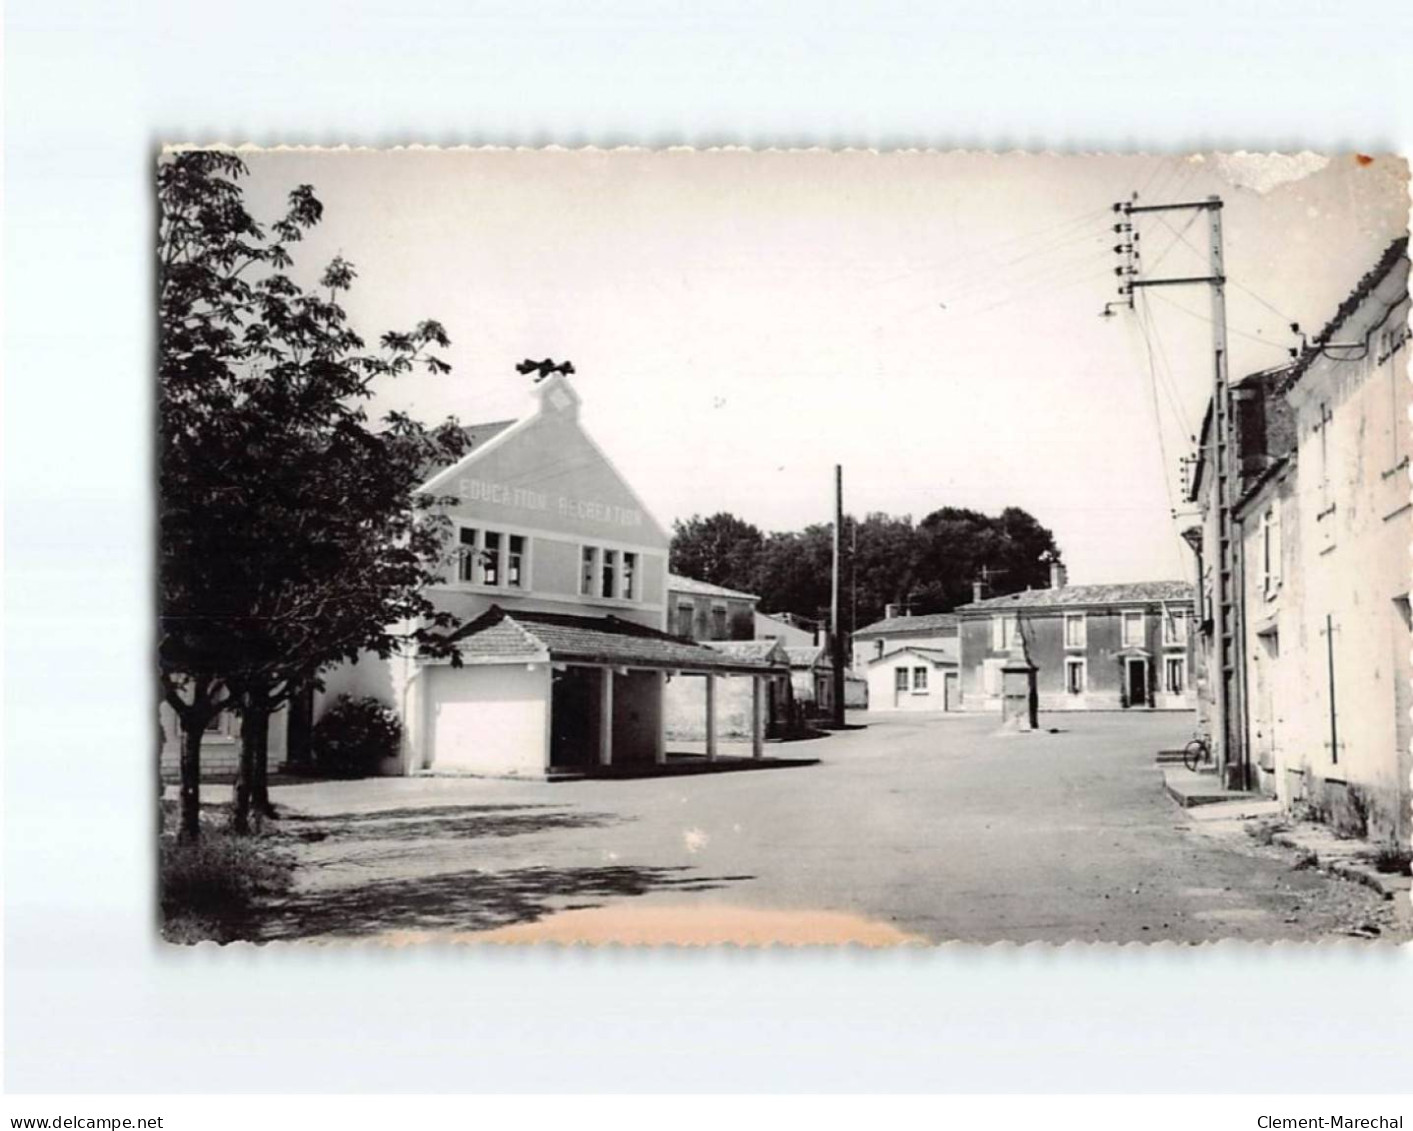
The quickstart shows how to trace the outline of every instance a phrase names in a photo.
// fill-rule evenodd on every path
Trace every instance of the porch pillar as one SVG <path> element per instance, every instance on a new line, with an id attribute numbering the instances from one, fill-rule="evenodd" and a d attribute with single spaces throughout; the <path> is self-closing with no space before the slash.
<path id="1" fill-rule="evenodd" d="M 665 696 L 668 677 L 664 671 L 656 672 L 658 724 L 655 737 L 654 759 L 656 764 L 661 765 L 666 764 L 666 740 L 665 736 L 666 722 L 666 703 Z"/>
<path id="2" fill-rule="evenodd" d="M 613 695 L 614 670 L 605 666 L 601 671 L 601 710 L 599 745 L 599 764 L 606 767 L 612 764 Z"/>
<path id="3" fill-rule="evenodd" d="M 763 758 L 763 741 L 764 737 L 763 712 L 765 698 L 764 694 L 763 679 L 759 676 L 752 676 L 752 756 L 756 759 Z"/>
<path id="4" fill-rule="evenodd" d="M 705 675 L 706 683 L 706 754 L 709 761 L 714 761 L 717 757 L 716 717 L 716 677 L 711 674 Z"/>

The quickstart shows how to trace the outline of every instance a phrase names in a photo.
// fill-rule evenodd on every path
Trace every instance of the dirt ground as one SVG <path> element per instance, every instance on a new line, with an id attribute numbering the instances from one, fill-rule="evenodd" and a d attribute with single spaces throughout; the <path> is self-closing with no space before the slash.
<path id="1" fill-rule="evenodd" d="M 1293 853 L 1234 832 L 1199 828 L 1163 792 L 1153 754 L 1191 734 L 1190 714 L 1043 716 L 1059 732 L 1001 737 L 992 716 L 874 717 L 866 726 L 771 751 L 820 761 L 816 765 L 697 776 L 551 783 L 431 777 L 290 785 L 276 788 L 282 845 L 295 859 L 295 889 L 266 907 L 254 935 L 265 940 L 415 940 L 802 943 L 990 942 L 1300 940 L 1408 937 L 1389 905 L 1366 888 L 1294 865 Z"/>

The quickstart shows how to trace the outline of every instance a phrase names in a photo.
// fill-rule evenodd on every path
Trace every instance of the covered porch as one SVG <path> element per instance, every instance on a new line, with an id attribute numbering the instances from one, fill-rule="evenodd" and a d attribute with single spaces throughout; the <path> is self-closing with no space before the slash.
<path id="1" fill-rule="evenodd" d="M 497 709 L 488 704 L 469 714 L 459 735 L 440 723 L 446 708 L 442 702 L 432 702 L 424 769 L 436 772 L 453 766 L 466 772 L 497 773 L 493 761 L 514 763 L 524 768 L 513 772 L 551 777 L 630 776 L 646 772 L 682 772 L 682 767 L 744 761 L 766 762 L 764 747 L 768 717 L 770 664 L 728 655 L 613 616 L 595 617 L 494 608 L 456 634 L 463 666 L 438 677 L 445 684 L 489 681 L 492 670 L 523 672 L 516 694 L 523 704 L 517 715 L 528 722 L 515 737 L 501 729 L 492 733 L 484 720 L 495 720 Z M 664 701 L 668 681 L 700 680 L 703 688 L 702 749 L 670 750 L 666 739 Z M 745 757 L 720 742 L 721 683 L 729 676 L 734 684 L 749 680 L 749 743 Z M 494 759 L 479 758 L 478 749 L 495 750 L 512 741 L 517 748 Z"/>

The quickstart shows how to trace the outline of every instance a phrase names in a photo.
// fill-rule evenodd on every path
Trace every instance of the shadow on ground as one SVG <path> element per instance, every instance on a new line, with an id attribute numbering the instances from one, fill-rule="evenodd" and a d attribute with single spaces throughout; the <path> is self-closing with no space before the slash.
<path id="1" fill-rule="evenodd" d="M 332 840 L 416 840 L 421 841 L 480 838 L 499 838 L 573 829 L 608 827 L 623 819 L 610 814 L 577 811 L 549 805 L 523 805 L 519 804 L 416 807 L 312 816 L 290 814 L 283 819 L 283 828 L 297 840 L 308 842 Z"/>
<path id="2" fill-rule="evenodd" d="M 645 867 L 605 866 L 578 868 L 526 868 L 497 872 L 469 870 L 409 879 L 391 879 L 290 898 L 266 906 L 254 938 L 258 941 L 293 940 L 320 937 L 355 938 L 395 931 L 472 932 L 536 921 L 556 911 L 597 907 L 608 900 L 665 891 L 696 893 L 716 890 L 730 883 L 754 879 L 748 875 L 694 876 L 690 867 Z"/>

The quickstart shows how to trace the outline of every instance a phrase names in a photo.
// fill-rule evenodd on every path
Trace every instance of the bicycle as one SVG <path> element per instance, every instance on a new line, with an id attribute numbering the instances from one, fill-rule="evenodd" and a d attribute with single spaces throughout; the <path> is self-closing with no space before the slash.
<path id="1" fill-rule="evenodd" d="M 1183 752 L 1183 763 L 1186 769 L 1191 772 L 1198 772 L 1199 767 L 1212 764 L 1213 759 L 1210 741 L 1206 735 L 1199 733 L 1192 740 L 1188 742 Z"/>

